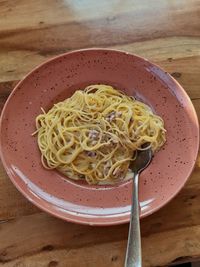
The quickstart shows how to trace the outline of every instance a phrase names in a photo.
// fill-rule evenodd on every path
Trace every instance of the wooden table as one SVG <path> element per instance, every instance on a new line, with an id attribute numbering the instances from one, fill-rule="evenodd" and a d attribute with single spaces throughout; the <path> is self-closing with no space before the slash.
<path id="1" fill-rule="evenodd" d="M 200 116 L 200 0 L 165 0 L 161 1 L 151 0 L 103 0 L 99 1 L 85 0 L 28 0 L 5 1 L 0 0 L 0 107 L 2 108 L 8 96 L 16 83 L 29 71 L 38 64 L 55 55 L 74 49 L 90 47 L 106 47 L 126 50 L 145 57 L 161 66 L 180 82 L 190 96 L 199 116 Z M 68 223 L 53 217 L 39 210 L 26 200 L 15 188 L 11 183 L 1 164 L 0 169 L 0 266 L 7 267 L 106 267 L 119 267 L 123 266 L 127 238 L 128 224 L 111 227 L 91 227 Z M 167 266 L 176 262 L 194 260 L 200 256 L 200 156 L 195 168 L 188 182 L 179 195 L 165 207 L 151 216 L 142 220 L 142 242 L 144 267 Z"/>

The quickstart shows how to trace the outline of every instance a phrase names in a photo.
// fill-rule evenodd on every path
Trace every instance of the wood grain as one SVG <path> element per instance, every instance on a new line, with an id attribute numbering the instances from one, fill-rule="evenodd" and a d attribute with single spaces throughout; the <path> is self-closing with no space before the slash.
<path id="1" fill-rule="evenodd" d="M 185 88 L 193 103 L 200 119 L 200 77 L 199 73 L 200 65 L 200 0 L 194 0 L 187 1 L 175 0 L 168 1 L 162 0 L 123 0 L 98 1 L 86 0 L 81 1 L 41 0 L 28 1 L 24 0 L 6 1 L 0 0 L 0 112 L 10 93 L 18 81 L 26 75 L 32 68 L 55 55 L 75 49 L 90 47 L 107 47 L 120 49 L 140 55 L 158 64 L 172 75 Z M 30 203 L 17 191 L 8 178 L 1 164 L 0 167 L 0 266 L 5 267 L 97 267 L 102 267 L 106 266 L 117 267 L 123 266 L 127 235 L 128 225 L 109 227 L 92 227 L 73 224 L 62 221 L 40 211 Z M 176 262 L 193 259 L 200 257 L 200 157 L 199 154 L 195 168 L 187 184 L 173 200 L 158 212 L 142 220 L 141 224 L 144 267 L 150 267 L 167 266 Z"/>
<path id="2" fill-rule="evenodd" d="M 1 227 L 0 239 L 3 241 L 0 246 L 1 251 L 0 262 L 4 266 L 19 266 L 23 261 L 24 266 L 49 266 L 52 261 L 56 261 L 58 266 L 79 266 L 80 262 L 83 267 L 97 266 L 97 261 L 99 266 L 123 266 L 126 243 L 127 229 L 127 225 L 111 227 L 101 228 L 82 226 L 67 223 L 49 216 L 49 215 L 41 213 L 41 214 L 30 215 L 10 222 L 5 224 Z M 197 257 L 200 247 L 199 243 L 200 233 L 200 226 L 182 227 L 176 230 L 172 230 L 149 234 L 142 239 L 143 257 L 144 267 L 153 266 L 165 266 L 166 263 L 173 262 L 179 258 L 188 257 Z"/>

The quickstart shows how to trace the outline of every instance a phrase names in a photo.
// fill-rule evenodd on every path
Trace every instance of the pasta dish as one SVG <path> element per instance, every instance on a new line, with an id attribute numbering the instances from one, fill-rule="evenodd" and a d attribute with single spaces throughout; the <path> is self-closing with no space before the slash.
<path id="1" fill-rule="evenodd" d="M 130 178 L 131 172 L 129 169 L 129 165 L 137 156 L 139 150 L 151 148 L 153 152 L 158 151 L 164 143 L 166 139 L 163 119 L 155 114 L 149 106 L 135 99 L 108 85 L 99 84 L 101 85 L 91 85 L 82 90 L 78 90 L 69 98 L 61 102 L 57 103 L 46 113 L 42 108 L 42 114 L 38 115 L 36 119 L 36 132 L 38 140 L 38 145 L 41 152 L 41 158 L 43 166 L 48 169 L 56 169 L 71 179 L 79 180 L 85 180 L 90 184 L 101 184 L 118 182 Z M 144 149 L 143 144 L 149 144 Z"/>

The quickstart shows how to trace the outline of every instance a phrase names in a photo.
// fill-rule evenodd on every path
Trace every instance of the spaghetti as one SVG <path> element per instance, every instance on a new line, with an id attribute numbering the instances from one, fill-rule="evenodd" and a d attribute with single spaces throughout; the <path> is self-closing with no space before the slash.
<path id="1" fill-rule="evenodd" d="M 82 90 L 78 90 L 69 98 L 54 105 L 47 113 L 42 109 L 43 113 L 36 118 L 36 124 L 38 139 L 38 145 L 41 152 L 42 163 L 45 168 L 58 170 L 70 178 L 75 180 L 84 179 L 90 184 L 95 184 L 112 183 L 126 179 L 130 174 L 129 165 L 131 160 L 137 158 L 137 150 L 148 149 L 141 147 L 148 142 L 153 152 L 158 151 L 165 141 L 165 132 L 163 120 L 158 116 L 154 114 L 149 106 L 128 96 L 108 85 L 91 85 Z"/>

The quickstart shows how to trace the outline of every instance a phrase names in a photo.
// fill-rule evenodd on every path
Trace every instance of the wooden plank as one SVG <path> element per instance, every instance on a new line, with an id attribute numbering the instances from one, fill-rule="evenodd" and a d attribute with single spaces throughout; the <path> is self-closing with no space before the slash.
<path id="1" fill-rule="evenodd" d="M 0 1 L 1 15 L 0 20 L 1 30 L 9 30 L 13 28 L 17 29 L 26 28 L 40 27 L 45 27 L 48 25 L 54 25 L 66 23 L 79 22 L 90 19 L 97 19 L 105 16 L 113 20 L 115 16 L 125 12 L 130 11 L 134 12 L 135 8 L 136 9 L 141 11 L 146 9 L 145 5 L 141 5 L 140 1 L 135 1 L 133 6 L 132 1 L 125 1 L 122 5 L 114 0 L 106 1 L 105 0 L 96 2 L 95 4 L 90 0 L 85 0 L 84 3 L 78 0 L 68 1 L 60 1 L 48 0 L 48 2 L 43 1 L 39 0 L 31 1 L 27 2 L 26 0 L 15 0 L 15 2 L 11 1 Z M 154 0 L 149 5 L 148 0 L 145 0 L 144 3 L 148 3 L 148 9 L 153 9 L 156 5 L 156 1 Z M 163 4 L 163 10 L 165 7 Z M 31 11 L 31 17 L 30 14 L 30 9 Z"/>
<path id="2" fill-rule="evenodd" d="M 2 110 L 5 103 L 7 99 L 14 87 L 17 83 L 19 81 L 12 81 L 8 82 L 0 83 L 0 114 Z"/>
<path id="3" fill-rule="evenodd" d="M 152 41 L 148 41 L 136 43 L 132 43 L 124 46 L 111 46 L 111 48 L 121 49 L 147 58 L 158 64 L 175 77 L 186 90 L 191 98 L 200 98 L 199 81 L 199 73 L 200 51 L 200 43 L 198 39 L 180 38 L 167 38 Z M 43 56 L 33 51 L 13 51 L 8 54 L 5 53 L 0 50 L 0 81 L 4 82 L 21 79 L 26 74 L 34 67 L 60 52 L 69 51 L 65 50 L 52 51 L 52 54 L 43 55 Z M 162 49 L 159 49 L 161 45 Z"/>
<path id="4" fill-rule="evenodd" d="M 7 81 L 20 79 L 35 66 L 54 55 L 76 49 L 94 46 L 114 47 L 137 53 L 157 62 L 161 62 L 161 66 L 170 65 L 169 71 L 176 72 L 182 72 L 178 70 L 171 69 L 174 63 L 172 59 L 191 57 L 190 62 L 186 62 L 187 66 L 193 67 L 192 61 L 194 56 L 199 56 L 199 36 L 200 30 L 198 26 L 198 12 L 199 8 L 198 1 L 191 1 L 189 6 L 184 2 L 180 2 L 178 7 L 176 4 L 167 5 L 160 1 L 159 5 L 155 0 L 150 3 L 146 0 L 140 1 L 125 1 L 122 7 L 113 0 L 108 2 L 104 0 L 94 4 L 90 1 L 86 1 L 81 5 L 78 0 L 63 2 L 50 0 L 48 5 L 40 0 L 32 1 L 19 0 L 14 2 L 10 1 L 3 1 L 0 7 L 3 15 L 0 18 L 0 81 Z M 190 81 L 198 85 L 196 76 L 197 70 L 190 73 Z M 168 23 L 171 18 L 175 27 Z M 157 20 L 151 20 L 156 14 Z M 169 60 L 168 61 L 162 65 L 162 61 Z M 31 16 L 28 14 L 31 9 Z M 178 62 L 177 67 L 181 67 Z"/>
<path id="5" fill-rule="evenodd" d="M 95 267 L 98 259 L 98 266 L 112 266 L 119 267 L 123 266 L 124 256 L 125 252 L 128 226 L 126 225 L 111 227 L 103 227 L 99 228 L 95 227 L 83 226 L 67 223 L 42 213 L 19 218 L 8 223 L 1 224 L 0 238 L 1 242 L 0 247 L 0 266 L 52 266 L 54 261 L 55 266 L 65 266 L 76 267 L 80 266 L 80 258 L 81 260 L 81 267 Z M 198 255 L 200 247 L 200 225 L 197 226 L 183 227 L 155 233 L 150 233 L 142 238 L 143 256 L 144 267 L 159 266 L 165 266 L 180 257 L 190 257 Z"/>
<path id="6" fill-rule="evenodd" d="M 138 0 L 134 1 L 134 3 L 130 0 L 125 1 L 122 5 L 114 0 L 109 1 L 109 3 L 105 0 L 93 3 L 91 0 L 85 0 L 83 4 L 79 0 L 69 1 L 59 1 L 49 0 L 48 3 L 40 0 L 30 1 L 22 0 L 10 1 L 0 1 L 1 14 L 0 21 L 2 31 L 6 32 L 11 29 L 21 30 L 23 28 L 44 28 L 49 25 L 68 24 L 76 23 L 79 24 L 83 24 L 89 28 L 88 22 L 89 20 L 91 29 L 93 26 L 93 21 L 97 21 L 96 26 L 100 27 L 102 23 L 106 23 L 109 29 L 112 25 L 112 32 L 115 30 L 114 25 L 119 25 L 118 31 L 122 27 L 126 29 L 126 33 L 130 28 L 133 30 L 140 25 L 140 31 L 134 32 L 134 36 L 138 34 L 142 36 L 144 31 L 148 33 L 147 36 L 149 36 L 150 32 L 149 30 L 154 30 L 155 35 L 161 33 L 157 29 L 164 31 L 166 31 L 166 36 L 176 31 L 176 35 L 185 34 L 189 31 L 189 35 L 199 32 L 198 23 L 198 19 L 199 1 L 194 0 L 190 0 L 190 3 L 179 1 L 178 5 L 175 0 L 171 5 L 162 1 L 153 0 L 150 2 L 147 0 L 142 1 Z M 128 21 L 134 22 L 134 29 L 131 24 L 125 23 Z M 169 19 L 173 19 L 173 24 L 169 24 Z M 151 18 L 156 15 L 156 19 Z"/>

